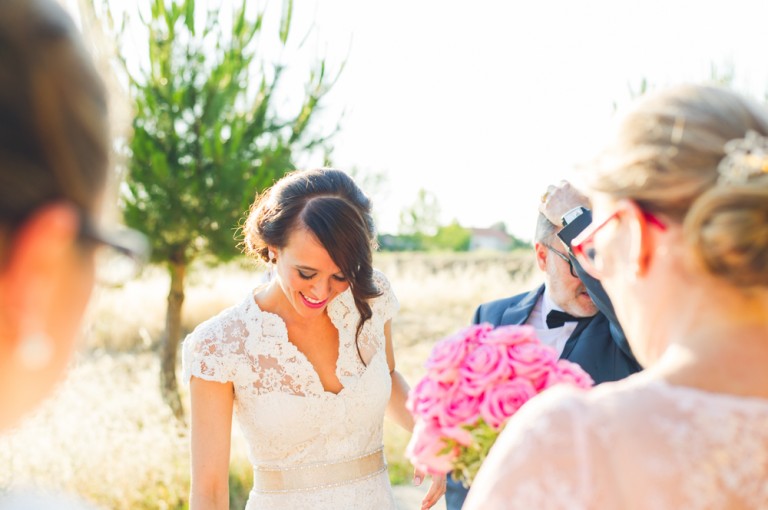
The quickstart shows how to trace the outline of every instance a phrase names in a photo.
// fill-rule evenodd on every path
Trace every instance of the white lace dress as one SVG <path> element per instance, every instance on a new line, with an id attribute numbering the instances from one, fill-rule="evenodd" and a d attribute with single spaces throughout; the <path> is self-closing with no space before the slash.
<path id="1" fill-rule="evenodd" d="M 563 387 L 553 388 L 527 403 L 509 423 L 494 446 L 471 488 L 464 510 L 525 509 L 620 509 L 624 510 L 707 509 L 768 509 L 768 400 L 716 394 L 669 384 L 646 373 L 639 373 L 622 381 L 603 384 L 588 392 Z"/>
<path id="2" fill-rule="evenodd" d="M 395 505 L 385 465 L 352 481 L 328 479 L 325 475 L 333 474 L 334 464 L 358 458 L 380 450 L 383 443 L 383 418 L 391 391 L 391 380 L 385 354 L 384 324 L 396 313 L 398 304 L 387 280 L 380 272 L 374 272 L 375 283 L 384 294 L 371 302 L 373 317 L 366 322 L 359 339 L 359 346 L 367 366 L 360 361 L 355 344 L 355 333 L 359 318 L 350 289 L 341 294 L 328 305 L 328 314 L 339 332 L 339 355 L 335 372 L 344 388 L 337 394 L 324 391 L 319 377 L 308 360 L 288 339 L 286 325 L 279 316 L 259 309 L 250 293 L 243 302 L 200 324 L 184 341 L 182 362 L 185 382 L 192 376 L 207 380 L 234 383 L 235 415 L 249 446 L 249 457 L 255 469 L 273 473 L 286 473 L 289 482 L 309 472 L 309 478 L 319 476 L 324 480 L 309 488 L 278 490 L 254 488 L 250 494 L 246 510 L 311 509 L 394 509 Z"/>

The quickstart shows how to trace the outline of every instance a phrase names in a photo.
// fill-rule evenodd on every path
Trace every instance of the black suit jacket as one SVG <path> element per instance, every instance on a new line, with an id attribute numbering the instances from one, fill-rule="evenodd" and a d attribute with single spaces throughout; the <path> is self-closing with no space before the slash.
<path id="1" fill-rule="evenodd" d="M 563 241 L 568 248 L 570 260 L 578 275 L 597 307 L 608 321 L 612 337 L 622 350 L 632 356 L 631 348 L 616 315 L 610 299 L 599 281 L 595 279 L 583 270 L 577 259 L 573 255 L 571 248 L 572 241 L 587 227 L 591 224 L 591 211 L 587 211 L 565 227 L 558 233 L 558 237 Z"/>
<path id="2" fill-rule="evenodd" d="M 621 379 L 642 369 L 631 352 L 622 334 L 615 339 L 609 322 L 603 313 L 598 313 L 595 317 L 580 323 L 566 342 L 561 358 L 577 363 L 592 377 L 596 384 Z M 526 322 L 544 289 L 543 285 L 529 292 L 483 304 L 478 307 L 473 318 L 473 323 L 489 322 L 495 327 L 503 325 L 520 325 Z"/>

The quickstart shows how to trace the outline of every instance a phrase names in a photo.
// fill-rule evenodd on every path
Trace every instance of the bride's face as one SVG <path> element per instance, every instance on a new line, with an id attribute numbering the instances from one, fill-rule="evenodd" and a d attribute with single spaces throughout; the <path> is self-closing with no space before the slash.
<path id="1" fill-rule="evenodd" d="M 305 318 L 312 318 L 324 313 L 327 306 L 334 298 L 349 288 L 349 283 L 333 261 L 325 248 L 320 244 L 312 233 L 303 228 L 298 228 L 291 234 L 285 247 L 281 249 L 273 250 L 276 256 L 276 268 L 277 280 L 286 298 L 299 315 Z"/>

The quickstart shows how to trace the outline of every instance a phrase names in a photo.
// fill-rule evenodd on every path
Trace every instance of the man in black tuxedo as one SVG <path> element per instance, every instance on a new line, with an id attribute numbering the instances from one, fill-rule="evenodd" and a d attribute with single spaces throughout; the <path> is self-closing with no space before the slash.
<path id="1" fill-rule="evenodd" d="M 544 275 L 544 284 L 528 292 L 482 304 L 476 310 L 472 323 L 489 322 L 495 326 L 527 324 L 533 326 L 540 341 L 556 349 L 562 358 L 577 363 L 592 377 L 596 384 L 620 379 L 641 370 L 614 315 L 610 301 L 599 283 L 584 272 L 570 253 L 570 243 L 591 221 L 591 213 L 586 207 L 586 198 L 564 180 L 559 186 L 550 186 L 542 199 L 535 235 L 534 246 L 537 265 Z M 446 497 L 447 510 L 460 510 L 468 490 L 449 476 Z"/>

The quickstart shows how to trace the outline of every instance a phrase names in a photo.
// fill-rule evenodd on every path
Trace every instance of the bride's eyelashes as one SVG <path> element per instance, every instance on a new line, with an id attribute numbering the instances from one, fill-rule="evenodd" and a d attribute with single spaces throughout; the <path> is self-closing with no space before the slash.
<path id="1" fill-rule="evenodd" d="M 297 270 L 298 275 L 303 279 L 306 280 L 311 280 L 316 274 L 317 273 L 311 274 L 307 274 L 301 271 L 302 270 Z"/>
<path id="2" fill-rule="evenodd" d="M 315 277 L 317 273 L 308 274 L 301 271 L 302 270 L 297 270 L 297 272 L 300 277 L 301 278 L 305 280 L 310 280 Z M 348 280 L 342 275 L 333 275 L 332 278 L 339 282 L 345 282 Z"/>

